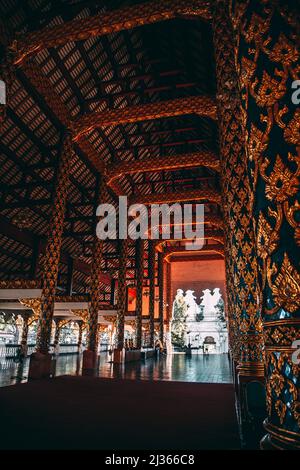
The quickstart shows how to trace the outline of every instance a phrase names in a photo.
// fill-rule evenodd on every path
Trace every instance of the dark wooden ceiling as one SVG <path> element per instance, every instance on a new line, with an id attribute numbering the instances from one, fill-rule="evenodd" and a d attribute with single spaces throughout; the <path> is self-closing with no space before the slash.
<path id="1" fill-rule="evenodd" d="M 187 19 L 179 18 L 79 42 L 70 42 L 63 46 L 44 50 L 35 55 L 33 59 L 48 79 L 73 118 L 77 118 L 85 113 L 190 96 L 215 95 L 216 86 L 211 24 L 200 19 Z M 65 126 L 51 110 L 43 97 L 20 68 L 17 75 L 0 143 L 1 216 L 0 243 L 0 279 L 31 278 L 40 271 L 42 247 L 47 234 L 55 177 Z M 217 123 L 208 118 L 192 115 L 94 129 L 87 137 L 96 151 L 100 161 L 107 163 L 162 157 L 210 149 L 218 156 L 218 136 Z M 63 256 L 60 264 L 59 291 L 66 292 L 69 259 L 77 260 L 73 283 L 73 292 L 84 293 L 88 288 L 91 248 L 95 226 L 95 210 L 99 185 L 99 175 L 82 149 L 76 145 L 75 149 L 63 242 Z M 24 34 L 52 25 L 143 2 L 131 1 L 86 1 L 0 0 L 0 16 L 3 30 L 8 37 L 14 38 L 18 32 Z M 122 176 L 118 184 L 126 195 L 150 194 L 206 188 L 219 188 L 218 174 L 213 170 L 200 166 L 189 169 L 148 172 Z M 118 265 L 118 243 L 106 243 L 103 269 L 116 277 Z M 134 244 L 129 253 L 128 278 L 134 278 Z M 214 204 L 206 204 L 206 212 L 220 216 L 220 208 Z M 110 199 L 116 201 L 116 196 L 111 190 Z M 109 293 L 109 285 L 104 288 Z"/>

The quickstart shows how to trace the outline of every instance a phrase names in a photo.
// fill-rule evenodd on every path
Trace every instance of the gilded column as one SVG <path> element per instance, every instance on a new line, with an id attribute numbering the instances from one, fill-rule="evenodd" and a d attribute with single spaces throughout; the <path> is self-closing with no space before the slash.
<path id="1" fill-rule="evenodd" d="M 29 319 L 32 314 L 32 312 L 28 313 L 26 313 L 22 314 L 23 323 L 21 337 L 21 343 L 22 352 L 23 350 L 25 357 L 27 354 L 27 343 L 28 337 L 29 323 Z"/>
<path id="2" fill-rule="evenodd" d="M 59 343 L 61 330 L 61 319 L 56 318 L 55 321 L 55 329 L 54 344 L 53 342 L 54 350 Z"/>
<path id="3" fill-rule="evenodd" d="M 104 240 L 97 237 L 95 232 L 90 280 L 90 293 L 89 312 L 88 329 L 87 350 L 97 353 L 98 347 L 97 335 L 98 315 L 100 308 L 100 293 L 102 270 L 101 264 L 103 255 Z M 99 197 L 97 206 L 106 202 L 107 200 L 107 187 L 104 178 L 100 184 Z"/>
<path id="4" fill-rule="evenodd" d="M 123 349 L 124 343 L 124 336 L 125 316 L 127 309 L 126 301 L 127 299 L 127 293 L 126 274 L 128 251 L 128 238 L 120 241 L 119 265 L 118 282 L 118 294 L 117 311 L 116 334 L 116 348 L 119 352 Z"/>
<path id="5" fill-rule="evenodd" d="M 136 345 L 137 349 L 141 349 L 142 345 L 142 316 L 143 294 L 143 289 L 144 267 L 144 240 L 139 238 L 136 242 Z"/>
<path id="6" fill-rule="evenodd" d="M 172 316 L 172 312 L 173 294 L 172 287 L 171 268 L 171 263 L 167 262 L 166 263 L 166 289 L 167 309 L 167 322 L 169 326 L 171 321 Z"/>
<path id="7" fill-rule="evenodd" d="M 163 345 L 164 339 L 164 266 L 163 253 L 159 252 L 158 255 L 158 275 L 159 297 L 159 338 Z"/>
<path id="8" fill-rule="evenodd" d="M 213 24 L 216 65 L 218 108 L 220 138 L 223 211 L 226 241 L 225 253 L 226 257 L 226 274 L 229 311 L 230 344 L 237 364 L 239 381 L 245 381 L 264 376 L 263 361 L 263 336 L 262 331 L 261 308 L 259 300 L 259 290 L 253 222 L 249 215 L 251 207 L 251 192 L 248 175 L 247 162 L 244 144 L 244 133 L 242 122 L 241 101 L 237 81 L 233 47 L 233 33 L 228 10 L 228 2 L 224 0 L 218 0 L 215 5 Z"/>
<path id="9" fill-rule="evenodd" d="M 254 221 L 255 235 L 259 267 L 263 324 L 265 340 L 265 353 L 267 408 L 268 417 L 264 424 L 268 434 L 262 442 L 262 448 L 289 449 L 300 449 L 300 395 L 299 358 L 294 341 L 300 339 L 300 275 L 299 270 L 300 248 L 299 214 L 300 206 L 299 178 L 300 174 L 300 119 L 299 96 L 296 89 L 300 71 L 299 48 L 299 13 L 296 2 L 253 1 L 231 1 L 231 14 L 234 28 L 236 61 L 240 88 L 242 93 L 243 123 L 246 130 L 246 146 L 248 167 L 253 195 L 250 214 Z"/>
<path id="10" fill-rule="evenodd" d="M 149 240 L 148 245 L 148 266 L 149 288 L 149 329 L 150 347 L 154 347 L 154 321 L 155 299 L 155 245 L 153 240 Z"/>
<path id="11" fill-rule="evenodd" d="M 72 140 L 69 133 L 65 138 L 59 165 L 53 203 L 52 214 L 49 225 L 49 232 L 45 250 L 42 283 L 41 306 L 41 312 L 37 340 L 37 352 L 47 354 L 49 349 L 51 333 L 51 326 L 54 310 L 54 304 L 57 282 L 59 264 L 63 234 L 65 212 L 69 187 L 70 165 L 73 153 Z"/>

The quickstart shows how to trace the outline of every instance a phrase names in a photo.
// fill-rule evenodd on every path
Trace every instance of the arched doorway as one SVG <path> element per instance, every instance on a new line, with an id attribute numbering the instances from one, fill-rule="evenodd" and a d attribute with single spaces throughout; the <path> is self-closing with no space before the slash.
<path id="1" fill-rule="evenodd" d="M 213 336 L 206 336 L 203 343 L 203 352 L 206 354 L 216 353 L 216 342 Z"/>

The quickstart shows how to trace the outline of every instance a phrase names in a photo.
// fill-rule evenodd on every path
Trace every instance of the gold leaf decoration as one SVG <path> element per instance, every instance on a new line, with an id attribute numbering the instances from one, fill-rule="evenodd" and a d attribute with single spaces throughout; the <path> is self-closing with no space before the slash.
<path id="1" fill-rule="evenodd" d="M 274 283 L 270 285 L 276 305 L 281 307 L 285 309 L 289 312 L 296 312 L 300 305 L 300 275 L 292 265 L 288 257 L 287 253 L 285 253 L 282 265 L 281 265 L 279 273 L 276 276 Z M 275 275 L 278 271 L 277 266 L 273 273 Z"/>

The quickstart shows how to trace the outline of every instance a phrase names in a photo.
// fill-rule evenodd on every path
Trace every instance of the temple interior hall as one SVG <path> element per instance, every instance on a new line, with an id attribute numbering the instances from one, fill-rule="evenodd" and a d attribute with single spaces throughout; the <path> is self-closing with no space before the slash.
<path id="1" fill-rule="evenodd" d="M 0 0 L 0 450 L 162 450 L 181 452 L 201 450 L 300 450 L 300 188 L 300 3 L 296 0 Z"/>

